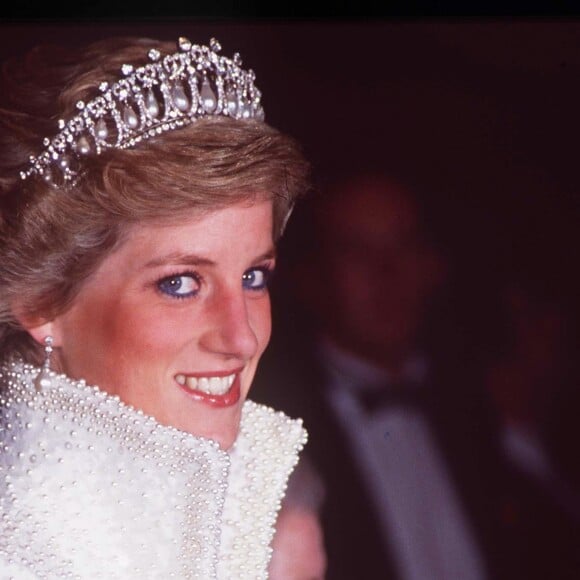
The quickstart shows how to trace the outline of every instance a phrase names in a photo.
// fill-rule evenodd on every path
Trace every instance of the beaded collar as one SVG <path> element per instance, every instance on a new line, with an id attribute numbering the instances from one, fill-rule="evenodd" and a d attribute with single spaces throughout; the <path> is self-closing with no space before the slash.
<path id="1" fill-rule="evenodd" d="M 275 520 L 288 477 L 307 438 L 301 423 L 263 406 L 247 401 L 244 406 L 239 437 L 230 452 L 222 451 L 215 442 L 187 434 L 163 425 L 98 389 L 62 376 L 54 377 L 51 387 L 38 393 L 33 384 L 39 369 L 16 361 L 0 369 L 0 565 L 3 572 L 18 578 L 37 577 L 121 580 L 131 577 L 155 580 L 160 578 L 247 579 L 266 578 Z"/>

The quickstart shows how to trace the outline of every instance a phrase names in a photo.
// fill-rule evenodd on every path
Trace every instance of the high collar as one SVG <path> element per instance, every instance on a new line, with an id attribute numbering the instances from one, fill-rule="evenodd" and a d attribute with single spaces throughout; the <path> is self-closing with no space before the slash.
<path id="1" fill-rule="evenodd" d="M 37 393 L 33 382 L 40 369 L 15 361 L 4 366 L 0 373 L 0 505 L 4 517 L 0 523 L 0 561 L 3 569 L 14 569 L 16 578 L 24 570 L 42 577 L 77 577 L 82 579 L 169 578 L 266 578 L 276 515 L 288 478 L 307 436 L 299 421 L 252 402 L 245 402 L 238 439 L 229 452 L 222 451 L 217 443 L 167 427 L 95 387 L 54 374 L 51 386 Z"/>

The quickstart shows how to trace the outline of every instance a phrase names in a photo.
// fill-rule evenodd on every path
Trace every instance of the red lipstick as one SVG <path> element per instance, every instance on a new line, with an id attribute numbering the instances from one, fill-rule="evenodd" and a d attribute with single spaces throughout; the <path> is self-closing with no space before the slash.
<path id="1" fill-rule="evenodd" d="M 226 393 L 220 395 L 216 394 L 207 393 L 197 389 L 192 389 L 184 385 L 177 383 L 182 390 L 189 396 L 196 400 L 215 408 L 224 408 L 234 405 L 240 400 L 241 392 L 241 381 L 240 374 L 241 370 L 235 371 L 235 378 L 231 386 Z M 233 374 L 231 371 L 227 373 L 215 373 L 202 376 L 209 378 L 213 376 L 227 376 Z"/>

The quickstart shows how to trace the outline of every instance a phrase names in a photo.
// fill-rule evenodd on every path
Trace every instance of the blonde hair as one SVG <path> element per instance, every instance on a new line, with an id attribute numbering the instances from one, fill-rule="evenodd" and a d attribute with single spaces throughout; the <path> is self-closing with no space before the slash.
<path id="1" fill-rule="evenodd" d="M 295 141 L 261 121 L 242 121 L 224 117 L 209 117 L 142 143 L 132 149 L 112 149 L 85 161 L 82 178 L 73 186 L 56 188 L 37 178 L 21 181 L 19 174 L 30 154 L 38 154 L 43 138 L 55 132 L 56 119 L 73 115 L 76 102 L 97 96 L 99 82 L 116 79 L 122 63 L 144 64 L 149 48 L 156 48 L 163 53 L 173 52 L 176 45 L 145 39 L 108 39 L 89 46 L 71 62 L 70 54 L 35 50 L 16 65 L 5 65 L 3 83 L 7 94 L 20 106 L 0 110 L 0 358 L 16 353 L 31 361 L 39 361 L 39 348 L 18 321 L 25 319 L 49 320 L 69 307 L 85 280 L 120 242 L 128 225 L 142 221 L 176 220 L 186 211 L 207 212 L 245 201 L 273 200 L 274 239 L 279 237 L 288 214 L 296 199 L 308 190 L 309 167 Z M 59 63 L 48 66 L 44 59 Z"/>

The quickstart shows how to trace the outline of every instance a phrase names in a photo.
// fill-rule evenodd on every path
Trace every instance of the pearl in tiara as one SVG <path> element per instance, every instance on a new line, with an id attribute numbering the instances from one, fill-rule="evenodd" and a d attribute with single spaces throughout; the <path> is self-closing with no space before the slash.
<path id="1" fill-rule="evenodd" d="M 45 139 L 43 143 L 45 148 L 38 156 L 31 156 L 28 168 L 20 173 L 22 180 L 37 174 L 53 185 L 74 182 L 82 171 L 82 159 L 88 156 L 101 154 L 103 150 L 131 148 L 143 140 L 180 128 L 206 116 L 225 116 L 237 119 L 264 119 L 260 92 L 254 84 L 255 76 L 252 70 L 243 70 L 240 56 L 237 52 L 231 59 L 219 54 L 222 46 L 213 38 L 208 45 L 192 45 L 188 39 L 181 37 L 178 42 L 179 51 L 162 57 L 158 50 L 153 49 L 148 52 L 149 63 L 143 66 L 123 65 L 121 71 L 123 78 L 111 84 L 104 82 L 99 86 L 100 95 L 86 103 L 80 100 L 77 104 L 78 114 L 70 119 L 57 122 L 59 131 L 54 137 Z"/>

